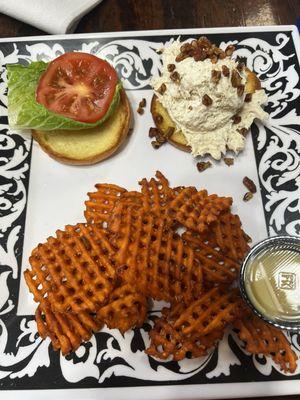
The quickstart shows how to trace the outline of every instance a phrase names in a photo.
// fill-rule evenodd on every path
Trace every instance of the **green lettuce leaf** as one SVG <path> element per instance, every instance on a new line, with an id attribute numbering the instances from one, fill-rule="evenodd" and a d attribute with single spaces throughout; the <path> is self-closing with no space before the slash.
<path id="1" fill-rule="evenodd" d="M 86 129 L 97 126 L 103 123 L 114 111 L 119 102 L 120 96 L 120 91 L 122 87 L 120 81 L 117 85 L 113 99 L 107 112 L 102 119 L 94 123 L 87 123 L 79 122 L 55 113 L 49 110 L 42 105 L 36 102 L 35 93 L 41 74 L 47 69 L 47 63 L 43 62 L 33 62 L 26 66 L 18 64 L 9 64 L 6 66 L 7 70 L 8 84 L 8 116 L 9 124 L 12 129 L 36 129 L 48 131 L 60 129 L 67 130 L 75 130 Z"/>

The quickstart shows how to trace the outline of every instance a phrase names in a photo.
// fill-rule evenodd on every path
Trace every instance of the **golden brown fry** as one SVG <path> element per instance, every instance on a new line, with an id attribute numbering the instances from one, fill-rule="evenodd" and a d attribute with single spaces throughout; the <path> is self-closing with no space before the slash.
<path id="1" fill-rule="evenodd" d="M 120 287 L 119 287 L 112 292 L 108 304 L 99 309 L 97 313 L 97 318 L 105 323 L 110 329 L 117 328 L 123 333 L 131 328 L 142 326 L 147 316 L 147 311 L 148 305 L 146 297 L 140 293 L 137 292 L 133 285 L 126 284 Z"/>
<path id="2" fill-rule="evenodd" d="M 39 334 L 44 340 L 47 336 L 51 339 L 52 345 L 55 351 L 61 349 L 63 355 L 65 355 L 76 350 L 83 341 L 88 341 L 91 337 L 93 332 L 99 331 L 102 325 L 96 318 L 94 315 L 84 311 L 77 314 L 67 313 L 53 312 L 47 299 L 44 299 L 38 307 L 35 315 Z"/>
<path id="3" fill-rule="evenodd" d="M 97 191 L 88 193 L 89 200 L 85 201 L 86 209 L 84 213 L 86 219 L 88 223 L 98 223 L 102 224 L 107 221 L 116 203 L 119 199 L 122 194 L 127 192 L 127 190 L 116 185 L 112 184 L 101 184 L 95 184 Z"/>
<path id="4" fill-rule="evenodd" d="M 182 238 L 171 230 L 168 216 L 161 216 L 141 208 L 127 207 L 118 204 L 114 211 L 114 221 L 110 224 L 115 234 L 112 238 L 112 242 L 117 249 L 116 261 L 118 265 L 117 269 L 118 275 L 123 281 L 133 284 L 143 293 L 156 300 L 177 301 L 183 300 L 187 302 L 201 293 L 202 283 L 202 270 L 194 255 L 193 249 L 183 243 Z"/>
<path id="5" fill-rule="evenodd" d="M 259 318 L 252 313 L 248 313 L 245 317 L 234 322 L 234 326 L 238 331 L 238 337 L 245 342 L 245 349 L 252 354 L 261 354 L 272 358 L 280 367 L 283 371 L 292 373 L 295 372 L 297 365 L 297 356 L 291 347 L 291 346 L 283 332 Z"/>
<path id="6" fill-rule="evenodd" d="M 209 196 L 206 190 L 202 190 L 198 192 L 193 187 L 189 187 L 180 192 L 170 204 L 171 214 L 176 220 L 186 227 L 197 232 L 203 232 L 212 222 L 216 221 L 221 212 L 229 209 L 232 203 L 232 198 L 219 197 L 215 194 Z"/>
<path id="7" fill-rule="evenodd" d="M 182 237 L 187 244 L 195 250 L 195 255 L 203 269 L 204 279 L 205 283 L 214 284 L 214 285 L 219 284 L 232 283 L 237 278 L 240 268 L 240 264 L 228 257 L 224 255 L 219 247 L 215 248 L 210 246 L 206 242 L 205 236 L 203 233 L 202 237 L 196 232 L 187 231 L 183 233 Z"/>
<path id="8" fill-rule="evenodd" d="M 215 287 L 202 295 L 199 299 L 192 302 L 190 304 L 181 314 L 174 324 L 174 327 L 181 330 L 185 334 L 196 334 L 200 336 L 206 335 L 215 330 L 223 330 L 225 326 L 231 323 L 243 314 L 243 302 L 237 289 L 231 289 L 227 288 Z"/>
<path id="9" fill-rule="evenodd" d="M 155 173 L 156 179 L 151 177 L 150 182 L 144 178 L 139 182 L 141 187 L 141 191 L 144 197 L 144 207 L 146 210 L 150 210 L 158 214 L 162 213 L 166 213 L 169 208 L 170 201 L 175 197 L 175 193 L 169 186 L 169 182 L 159 170 Z"/>
<path id="10" fill-rule="evenodd" d="M 244 257 L 250 248 L 248 244 L 251 240 L 248 235 L 246 235 L 241 226 L 240 218 L 236 215 L 234 215 L 227 211 L 220 214 L 217 221 L 211 224 L 209 230 L 200 235 L 200 238 L 211 247 L 219 249 L 223 254 L 237 262 L 242 261 Z"/>
<path id="11" fill-rule="evenodd" d="M 102 304 L 106 302 L 113 288 L 116 275 L 112 258 L 114 251 L 108 239 L 106 232 L 95 225 L 79 224 L 73 226 L 66 226 L 65 231 L 56 231 L 57 238 L 50 237 L 44 244 L 40 244 L 33 250 L 29 260 L 31 265 L 31 269 L 26 270 L 24 274 L 27 284 L 36 302 L 40 302 L 47 297 L 53 310 L 64 312 L 70 311 L 76 313 L 83 311 L 94 312 L 98 310 Z"/>
<path id="12" fill-rule="evenodd" d="M 295 372 L 297 357 L 283 333 L 249 313 L 237 290 L 231 286 L 238 274 L 240 261 L 248 250 L 249 237 L 242 231 L 240 218 L 230 213 L 232 199 L 209 194 L 204 190 L 198 192 L 194 187 L 184 187 L 170 188 L 168 181 L 158 170 L 154 179 L 141 179 L 141 193 L 124 189 L 116 185 L 106 184 L 96 185 L 97 192 L 89 194 L 85 214 L 88 224 L 79 224 L 67 227 L 34 249 L 30 258 L 31 268 L 24 273 L 27 284 L 39 305 L 36 312 L 36 319 L 39 333 L 42 338 L 50 337 L 54 350 L 60 349 L 64 355 L 76 349 L 105 323 L 110 328 L 119 329 L 122 333 L 132 328 L 142 326 L 147 316 L 148 298 L 171 302 L 170 308 L 162 309 L 162 316 L 156 320 L 150 334 L 151 343 L 146 353 L 158 358 L 178 361 L 186 357 L 199 357 L 204 355 L 222 339 L 226 327 L 232 323 L 237 330 L 239 338 L 245 342 L 245 347 L 248 352 L 272 357 L 285 372 Z M 180 223 L 189 229 L 180 236 L 176 231 Z"/>
<path id="13" fill-rule="evenodd" d="M 180 329 L 174 329 L 174 319 L 179 317 L 180 313 L 184 311 L 185 307 L 183 304 L 177 304 L 169 309 L 164 309 L 162 313 L 162 317 L 156 319 L 153 327 L 149 334 L 151 340 L 149 348 L 146 351 L 146 353 L 157 358 L 166 359 L 170 357 L 175 361 L 179 361 L 187 356 L 194 358 L 206 355 L 209 350 L 216 345 L 218 341 L 222 339 L 224 332 L 223 330 L 213 331 L 206 335 L 201 336 L 197 334 L 186 335 L 182 333 Z"/>

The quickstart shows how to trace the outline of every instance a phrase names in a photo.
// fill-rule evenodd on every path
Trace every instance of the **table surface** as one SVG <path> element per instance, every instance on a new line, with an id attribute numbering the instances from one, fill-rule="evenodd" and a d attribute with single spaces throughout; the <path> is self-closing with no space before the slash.
<path id="1" fill-rule="evenodd" d="M 103 0 L 103 2 L 83 18 L 74 33 L 119 31 L 134 30 L 191 28 L 262 25 L 296 24 L 296 20 L 300 15 L 300 0 Z M 0 37 L 30 36 L 35 35 L 45 35 L 43 31 L 4 15 L 0 13 Z M 299 400 L 299 395 L 295 396 L 284 396 L 276 397 L 276 400 Z M 256 398 L 253 400 L 263 400 L 263 398 Z"/>

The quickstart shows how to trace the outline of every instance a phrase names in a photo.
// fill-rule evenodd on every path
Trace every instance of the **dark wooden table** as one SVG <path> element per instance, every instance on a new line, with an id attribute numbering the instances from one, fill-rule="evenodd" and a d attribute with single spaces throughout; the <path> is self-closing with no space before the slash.
<path id="1" fill-rule="evenodd" d="M 297 17 L 300 17 L 300 0 L 103 0 L 103 2 L 83 18 L 76 29 L 75 33 L 92 32 L 100 32 L 130 30 L 163 29 L 238 26 L 265 25 L 296 24 Z M 42 31 L 0 13 L 0 37 L 28 36 L 46 34 Z M 300 400 L 300 395 L 276 397 L 279 400 Z M 257 398 L 253 400 L 263 400 L 263 398 Z"/>
<path id="2" fill-rule="evenodd" d="M 300 0 L 102 0 L 104 1 L 81 20 L 75 32 L 79 33 L 86 32 L 97 32 L 154 29 L 210 27 L 264 25 L 289 24 L 295 24 L 297 19 L 300 15 Z M 46 33 L 28 25 L 4 15 L 0 13 L 0 37 L 7 37 L 37 35 Z"/>

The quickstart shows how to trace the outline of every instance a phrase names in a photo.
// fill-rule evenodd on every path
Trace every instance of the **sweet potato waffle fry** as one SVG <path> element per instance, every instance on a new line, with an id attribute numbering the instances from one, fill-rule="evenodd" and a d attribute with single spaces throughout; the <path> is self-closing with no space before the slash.
<path id="1" fill-rule="evenodd" d="M 61 312 L 71 311 L 77 313 L 82 311 L 95 312 L 106 302 L 114 286 L 115 275 L 115 268 L 112 261 L 113 250 L 109 242 L 106 232 L 95 225 L 78 224 L 74 226 L 67 226 L 65 231 L 56 231 L 56 238 L 50 237 L 44 244 L 40 244 L 33 250 L 29 260 L 32 268 L 25 271 L 24 275 L 28 286 L 36 302 L 41 302 L 43 298 L 47 298 L 53 310 Z"/>
<path id="2" fill-rule="evenodd" d="M 197 333 L 198 335 L 203 336 L 215 330 L 222 330 L 227 325 L 231 323 L 236 319 L 241 316 L 243 312 L 244 304 L 237 289 L 232 289 L 216 287 L 203 294 L 199 299 L 192 302 L 190 304 L 181 314 L 179 318 L 174 323 L 174 327 L 180 329 L 184 335 L 185 334 Z"/>
<path id="3" fill-rule="evenodd" d="M 85 209 L 84 215 L 88 223 L 102 223 L 107 221 L 116 203 L 122 194 L 126 193 L 127 190 L 117 185 L 102 183 L 104 184 L 96 184 L 95 186 L 97 190 L 96 192 L 89 192 L 88 194 L 89 200 L 85 201 L 86 211 Z"/>
<path id="4" fill-rule="evenodd" d="M 157 300 L 175 301 L 183 300 L 187 302 L 201 293 L 202 283 L 202 270 L 198 262 L 195 258 L 193 249 L 185 245 L 179 235 L 170 228 L 168 216 L 162 216 L 158 218 L 156 214 L 142 208 L 124 207 L 121 202 L 115 209 L 113 220 L 110 225 L 114 233 L 112 237 L 112 244 L 118 249 L 116 259 L 118 266 L 117 271 L 120 278 L 126 282 L 134 282 L 140 291 Z"/>
<path id="5" fill-rule="evenodd" d="M 168 301 L 171 307 L 163 309 L 161 317 L 157 318 L 149 334 L 151 341 L 146 353 L 157 358 L 179 361 L 186 357 L 199 357 L 207 354 L 222 338 L 227 327 L 233 324 L 248 353 L 270 356 L 285 371 L 293 372 L 296 368 L 296 356 L 283 334 L 252 315 L 247 309 L 237 289 L 233 289 L 239 270 L 239 263 L 249 249 L 249 238 L 242 229 L 239 217 L 230 213 L 232 199 L 209 194 L 204 190 L 181 186 L 172 188 L 161 172 L 157 171 L 154 178 L 140 180 L 141 192 L 129 191 L 114 184 L 97 184 L 95 193 L 89 193 L 84 215 L 88 223 L 65 227 L 64 231 L 58 230 L 55 237 L 51 237 L 34 249 L 30 258 L 31 269 L 25 271 L 26 282 L 38 305 L 36 313 L 36 321 L 41 338 L 50 337 L 54 350 L 60 350 L 65 355 L 79 347 L 82 341 L 87 340 L 105 324 L 110 328 L 124 332 L 135 327 L 141 327 L 146 319 L 150 299 Z M 183 234 L 178 234 L 178 225 L 188 228 Z"/>
<path id="6" fill-rule="evenodd" d="M 144 208 L 147 210 L 153 210 L 158 213 L 166 213 L 169 207 L 170 201 L 175 197 L 175 193 L 169 186 L 169 182 L 160 171 L 157 171 L 155 175 L 157 179 L 153 178 L 149 181 L 144 178 L 139 182 L 141 187 L 141 191 L 144 197 Z"/>
<path id="7" fill-rule="evenodd" d="M 162 359 L 167 359 L 171 357 L 174 361 L 179 361 L 188 356 L 192 358 L 200 357 L 206 355 L 210 349 L 216 346 L 217 342 L 222 339 L 225 330 L 215 330 L 208 334 L 203 336 L 196 334 L 184 335 L 180 329 L 174 327 L 174 321 L 179 318 L 180 314 L 185 311 L 185 306 L 183 303 L 179 303 L 168 309 L 163 309 L 161 317 L 156 319 L 153 327 L 149 334 L 151 340 L 150 345 L 146 351 L 151 356 Z"/>
<path id="8" fill-rule="evenodd" d="M 102 321 L 110 328 L 117 328 L 123 333 L 128 330 L 135 327 L 141 327 L 146 319 L 148 307 L 147 298 L 136 290 L 133 285 L 126 284 L 115 289 L 111 295 L 108 304 L 98 310 L 97 315 L 98 320 Z"/>
<path id="9" fill-rule="evenodd" d="M 35 314 L 39 335 L 44 339 L 48 336 L 51 340 L 54 351 L 61 349 L 62 354 L 65 355 L 77 349 L 83 341 L 88 341 L 91 337 L 93 332 L 99 331 L 103 324 L 97 320 L 94 315 L 84 311 L 77 314 L 67 313 L 53 312 L 47 299 L 44 299 L 38 307 Z"/>
<path id="10" fill-rule="evenodd" d="M 205 283 L 219 284 L 232 283 L 237 277 L 239 272 L 240 266 L 237 262 L 224 255 L 220 247 L 212 247 L 204 241 L 201 238 L 198 233 L 187 231 L 183 233 L 182 237 L 187 244 L 195 250 L 195 255 L 197 259 L 198 259 L 203 270 L 204 278 Z"/>
<path id="11" fill-rule="evenodd" d="M 180 192 L 170 204 L 170 211 L 175 220 L 179 222 L 185 227 L 198 232 L 203 232 L 212 222 L 216 221 L 221 212 L 229 209 L 232 203 L 232 198 L 226 197 L 220 197 L 214 194 L 209 196 L 206 190 L 197 191 L 194 187 L 188 187 Z"/>
<path id="12" fill-rule="evenodd" d="M 217 345 L 218 341 L 222 339 L 223 335 L 223 331 L 213 331 L 209 334 L 203 336 L 193 335 L 184 335 L 180 333 L 165 319 L 161 318 L 156 321 L 153 329 L 149 333 L 151 341 L 150 346 L 147 348 L 146 353 L 154 357 L 161 359 L 167 359 L 170 357 L 175 361 L 180 361 L 186 357 L 195 358 L 203 356 L 207 354 L 209 350 Z"/>
<path id="13" fill-rule="evenodd" d="M 280 330 L 275 327 L 268 324 L 250 312 L 243 318 L 235 321 L 234 326 L 238 331 L 238 336 L 245 344 L 245 350 L 252 354 L 260 354 L 268 357 L 272 357 L 276 364 L 278 364 L 283 371 L 292 373 L 296 370 L 297 364 L 297 357 L 286 337 Z"/>
<path id="14" fill-rule="evenodd" d="M 228 210 L 220 214 L 217 221 L 216 221 L 210 225 L 210 229 L 200 234 L 198 237 L 211 247 L 221 250 L 222 253 L 236 262 L 240 263 L 250 248 L 248 244 L 251 240 L 249 236 L 242 230 L 240 218 L 236 215 L 231 214 Z"/>

